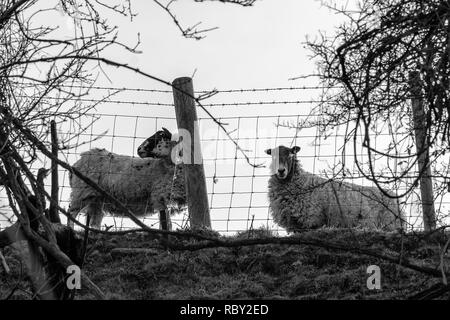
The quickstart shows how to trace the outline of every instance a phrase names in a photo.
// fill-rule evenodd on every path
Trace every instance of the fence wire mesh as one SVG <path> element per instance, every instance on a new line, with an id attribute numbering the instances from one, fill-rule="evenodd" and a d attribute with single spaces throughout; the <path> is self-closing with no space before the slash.
<path id="1" fill-rule="evenodd" d="M 345 144 L 346 130 L 345 125 L 335 128 L 325 136 L 319 132 L 319 127 L 306 125 L 312 116 L 311 109 L 322 101 L 316 97 L 322 88 L 313 86 L 240 89 L 217 90 L 204 104 L 219 121 L 226 124 L 226 128 L 254 164 L 262 164 L 263 168 L 250 166 L 236 147 L 212 119 L 199 109 L 199 129 L 207 186 L 212 228 L 222 234 L 231 234 L 251 228 L 265 227 L 279 234 L 285 234 L 284 230 L 272 221 L 267 194 L 270 157 L 264 151 L 279 145 L 292 146 L 297 145 L 301 147 L 298 158 L 306 171 L 325 177 L 330 177 L 365 186 L 372 186 L 372 183 L 362 177 L 354 161 L 356 155 L 362 162 L 367 161 L 367 156 L 362 147 L 351 150 L 341 148 Z M 91 103 L 96 105 L 97 112 L 85 114 L 79 118 L 58 123 L 58 135 L 61 142 L 60 158 L 72 164 L 78 160 L 81 153 L 95 147 L 103 148 L 115 153 L 137 157 L 136 149 L 144 140 L 163 127 L 173 132 L 177 131 L 171 91 L 160 89 L 118 88 L 92 87 L 89 99 L 70 101 L 66 103 Z M 449 162 L 445 162 L 433 166 L 435 194 L 435 203 L 440 224 L 448 223 L 450 198 L 446 185 L 449 174 Z M 372 138 L 372 144 L 381 149 L 395 145 L 399 156 L 406 154 L 412 138 L 408 135 L 410 128 L 395 132 L 390 131 L 385 124 L 379 123 Z M 420 192 L 417 186 L 406 196 L 398 200 L 407 219 L 409 230 L 422 228 Z M 67 210 L 70 202 L 69 172 L 59 169 L 60 205 Z M 416 170 L 401 179 L 385 187 L 398 194 L 407 189 L 418 174 Z M 10 224 L 12 217 L 7 207 L 7 197 L 0 190 L 0 228 Z M 117 229 L 133 228 L 133 224 L 129 219 L 117 216 L 104 218 L 103 223 Z M 381 157 L 375 160 L 377 172 L 381 174 L 387 170 L 391 170 L 403 165 L 398 159 L 388 160 Z M 173 228 L 180 228 L 186 224 L 187 212 L 172 217 Z M 149 226 L 157 228 L 159 224 L 158 214 L 142 218 Z M 33 170 L 50 166 L 49 159 L 43 158 L 33 164 Z M 345 172 L 335 170 L 344 162 Z M 46 187 L 50 192 L 50 178 L 46 179 Z"/>

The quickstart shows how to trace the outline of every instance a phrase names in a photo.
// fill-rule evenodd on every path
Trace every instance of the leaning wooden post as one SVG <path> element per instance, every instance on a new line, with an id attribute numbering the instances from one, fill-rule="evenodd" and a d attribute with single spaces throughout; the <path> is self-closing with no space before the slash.
<path id="1" fill-rule="evenodd" d="M 436 219 L 435 214 L 433 190 L 431 174 L 431 169 L 429 165 L 429 147 L 427 141 L 427 131 L 425 119 L 425 114 L 421 89 L 419 72 L 415 71 L 409 74 L 412 107 L 414 128 L 418 161 L 418 171 L 423 173 L 420 179 L 420 185 L 423 215 L 424 229 L 426 231 L 430 231 L 436 229 Z"/>
<path id="2" fill-rule="evenodd" d="M 51 160 L 51 197 L 53 201 L 51 202 L 49 210 L 49 218 L 51 222 L 56 223 L 61 223 L 56 203 L 59 203 L 59 198 L 58 194 L 59 192 L 58 169 L 58 165 L 56 159 L 58 156 L 58 139 L 56 127 L 56 123 L 53 119 L 51 122 L 51 128 L 52 154 L 55 158 Z"/>
<path id="3" fill-rule="evenodd" d="M 192 79 L 187 77 L 176 78 L 172 83 L 177 122 L 180 137 L 182 138 L 183 154 L 183 160 L 189 213 L 191 226 L 202 226 L 211 227 L 205 175 L 204 170 L 200 144 L 198 121 L 194 97 L 194 93 Z"/>

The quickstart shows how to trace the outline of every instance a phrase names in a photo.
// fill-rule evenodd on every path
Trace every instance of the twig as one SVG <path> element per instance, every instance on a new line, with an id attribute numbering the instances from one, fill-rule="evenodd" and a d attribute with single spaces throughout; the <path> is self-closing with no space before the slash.
<path id="1" fill-rule="evenodd" d="M 10 272 L 10 269 L 3 254 L 1 248 L 0 250 L 0 262 L 2 266 L 6 273 L 7 274 L 11 273 Z"/>
<path id="2" fill-rule="evenodd" d="M 445 270 L 445 263 L 444 259 L 447 252 L 448 248 L 450 244 L 450 238 L 449 238 L 443 248 L 440 254 L 440 268 L 442 276 L 442 283 L 446 286 L 448 285 L 447 280 L 447 278 Z"/>

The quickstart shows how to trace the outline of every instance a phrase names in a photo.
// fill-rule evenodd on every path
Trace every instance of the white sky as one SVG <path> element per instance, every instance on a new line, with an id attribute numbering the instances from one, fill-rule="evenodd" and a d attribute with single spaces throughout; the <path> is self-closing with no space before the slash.
<path id="1" fill-rule="evenodd" d="M 302 43 L 307 35 L 314 37 L 320 29 L 330 31 L 339 23 L 339 18 L 321 5 L 320 1 L 310 0 L 261 0 L 251 7 L 245 7 L 217 2 L 198 3 L 185 0 L 173 3 L 173 9 L 182 24 L 186 26 L 202 21 L 201 28 L 218 27 L 220 29 L 209 32 L 205 38 L 199 41 L 184 39 L 167 14 L 151 1 L 133 1 L 133 9 L 139 15 L 131 22 L 121 18 L 119 39 L 135 44 L 136 34 L 140 32 L 143 53 L 133 57 L 119 53 L 109 56 L 116 60 L 139 66 L 145 71 L 159 77 L 170 81 L 180 76 L 190 76 L 197 70 L 194 79 L 196 88 L 201 89 L 217 88 L 266 87 L 295 85 L 289 78 L 313 72 L 314 68 Z M 114 85 L 154 87 L 155 84 L 128 72 L 109 72 Z"/>

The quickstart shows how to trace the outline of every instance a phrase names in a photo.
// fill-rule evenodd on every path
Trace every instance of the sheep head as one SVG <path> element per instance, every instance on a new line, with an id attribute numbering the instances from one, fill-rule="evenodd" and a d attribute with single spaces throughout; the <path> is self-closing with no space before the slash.
<path id="1" fill-rule="evenodd" d="M 170 156 L 173 146 L 172 139 L 172 135 L 170 131 L 165 128 L 161 128 L 163 129 L 156 132 L 156 133 L 144 141 L 138 148 L 137 152 L 140 158 L 144 158 L 148 157 L 159 158 L 166 157 Z"/>
<path id="2" fill-rule="evenodd" d="M 270 166 L 271 174 L 280 180 L 284 180 L 291 176 L 291 173 L 294 169 L 294 165 L 296 161 L 296 154 L 300 151 L 300 147 L 296 146 L 289 148 L 284 146 L 280 146 L 273 149 L 269 149 L 265 150 L 267 154 L 272 156 L 272 161 Z"/>

